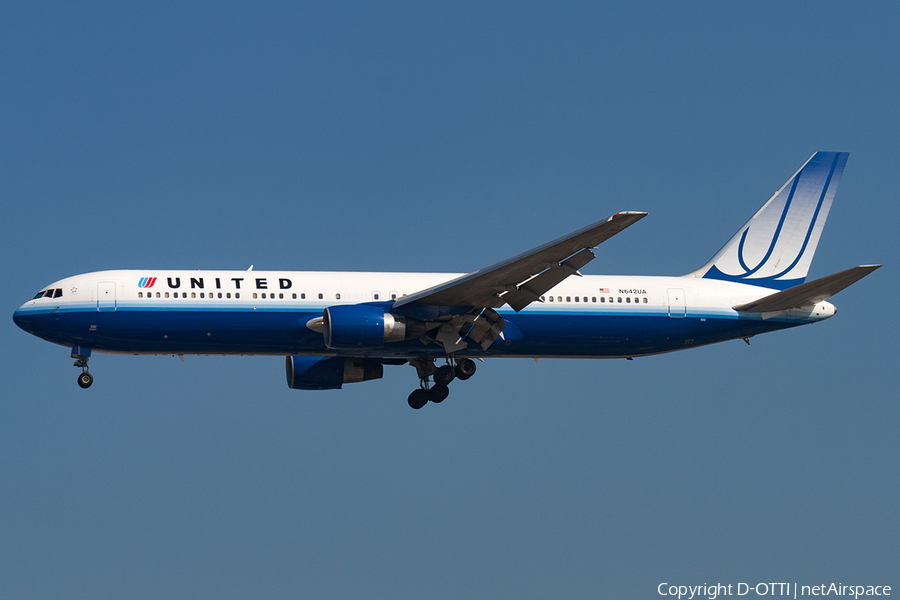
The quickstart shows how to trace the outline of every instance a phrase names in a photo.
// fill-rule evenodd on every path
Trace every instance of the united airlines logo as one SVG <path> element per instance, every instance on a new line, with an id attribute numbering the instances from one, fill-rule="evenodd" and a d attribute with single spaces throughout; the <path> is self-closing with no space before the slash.
<path id="1" fill-rule="evenodd" d="M 847 158 L 847 153 L 830 153 L 818 152 L 792 178 L 788 180 L 732 239 L 715 256 L 704 277 L 785 289 L 804 281 L 815 251 Z"/>
<path id="2" fill-rule="evenodd" d="M 140 278 L 138 286 L 140 288 L 148 288 L 153 287 L 157 280 L 157 277 L 143 277 L 145 278 Z"/>
<path id="3" fill-rule="evenodd" d="M 737 249 L 737 260 L 744 272 L 740 276 L 746 279 L 754 275 L 778 279 L 786 275 L 797 266 L 807 251 L 814 252 L 819 239 L 812 237 L 821 214 L 826 217 L 831 201 L 828 192 L 842 154 L 834 154 L 832 160 L 825 152 L 814 156 L 793 179 L 785 199 L 783 190 L 776 202 L 771 203 L 758 214 L 742 234 Z M 783 232 L 787 232 L 785 239 L 781 240 Z"/>

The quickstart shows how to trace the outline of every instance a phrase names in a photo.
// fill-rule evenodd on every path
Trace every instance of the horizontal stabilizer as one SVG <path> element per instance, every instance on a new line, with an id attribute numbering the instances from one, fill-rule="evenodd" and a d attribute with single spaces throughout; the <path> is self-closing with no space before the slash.
<path id="1" fill-rule="evenodd" d="M 742 312 L 775 312 L 815 304 L 827 299 L 871 273 L 883 265 L 862 265 L 778 292 L 746 304 L 733 306 L 734 310 Z"/>

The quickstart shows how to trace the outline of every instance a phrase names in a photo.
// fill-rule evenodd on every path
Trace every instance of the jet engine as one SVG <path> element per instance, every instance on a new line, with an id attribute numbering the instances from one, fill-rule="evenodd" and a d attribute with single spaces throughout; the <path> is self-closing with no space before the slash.
<path id="1" fill-rule="evenodd" d="M 287 356 L 286 361 L 286 373 L 288 386 L 292 389 L 315 390 L 340 389 L 343 383 L 351 383 L 383 378 L 383 364 L 379 360 L 360 358 L 328 357 L 314 356 Z"/>
<path id="2" fill-rule="evenodd" d="M 332 349 L 352 349 L 382 347 L 385 343 L 420 337 L 425 334 L 425 323 L 420 321 L 386 312 L 379 306 L 357 304 L 355 305 L 339 305 L 326 308 L 322 319 L 313 319 L 306 325 L 311 329 L 323 332 L 326 347 Z"/>

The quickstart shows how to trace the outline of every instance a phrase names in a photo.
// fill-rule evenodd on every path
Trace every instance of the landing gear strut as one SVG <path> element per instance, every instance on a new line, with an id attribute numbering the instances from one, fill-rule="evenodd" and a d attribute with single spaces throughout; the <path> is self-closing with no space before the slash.
<path id="1" fill-rule="evenodd" d="M 416 368 L 420 381 L 420 388 L 413 391 L 408 398 L 408 402 L 411 408 L 419 409 L 425 406 L 428 402 L 439 403 L 446 399 L 449 394 L 449 384 L 455 379 L 465 380 L 469 378 L 475 373 L 476 367 L 475 363 L 469 359 L 456 360 L 449 357 L 448 363 L 440 367 L 436 367 L 433 359 L 414 359 L 409 362 Z"/>
<path id="2" fill-rule="evenodd" d="M 82 373 L 78 375 L 77 383 L 83 389 L 89 388 L 93 382 L 93 377 L 89 372 L 88 362 L 90 355 L 90 349 L 78 347 L 73 348 L 71 356 L 76 359 L 74 366 L 82 368 Z"/>

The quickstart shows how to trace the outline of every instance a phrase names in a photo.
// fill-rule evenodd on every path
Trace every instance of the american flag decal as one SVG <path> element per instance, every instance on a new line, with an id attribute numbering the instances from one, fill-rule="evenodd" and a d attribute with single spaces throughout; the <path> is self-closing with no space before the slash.
<path id="1" fill-rule="evenodd" d="M 608 288 L 600 288 L 599 291 L 599 293 L 610 293 Z"/>

